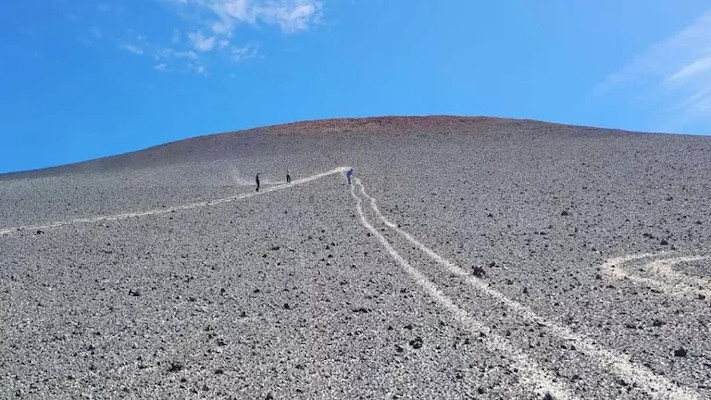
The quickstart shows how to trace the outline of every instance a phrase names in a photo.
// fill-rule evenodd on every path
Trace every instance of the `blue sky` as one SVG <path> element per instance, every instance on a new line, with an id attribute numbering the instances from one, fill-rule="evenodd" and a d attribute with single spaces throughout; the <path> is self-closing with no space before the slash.
<path id="1" fill-rule="evenodd" d="M 635 130 L 711 134 L 711 5 L 705 0 L 600 0 L 594 1 L 542 0 L 482 2 L 469 0 L 151 0 L 98 1 L 78 0 L 25 0 L 3 4 L 0 23 L 0 172 L 39 168 L 120 153 L 193 136 L 291 121 L 348 116 L 448 114 L 518 117 Z"/>

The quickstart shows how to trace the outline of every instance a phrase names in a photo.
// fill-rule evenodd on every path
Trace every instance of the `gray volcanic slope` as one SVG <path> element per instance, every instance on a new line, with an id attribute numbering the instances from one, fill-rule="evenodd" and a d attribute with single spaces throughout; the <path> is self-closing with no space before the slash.
<path id="1" fill-rule="evenodd" d="M 62 167 L 0 176 L 0 398 L 44 399 L 183 398 L 252 399 L 448 398 L 515 399 L 711 399 L 711 206 L 711 139 L 700 137 L 642 134 L 517 120 L 449 117 L 385 117 L 306 122 L 190 139 L 124 155 Z M 357 179 L 349 187 L 339 167 L 354 166 Z M 264 191 L 254 193 L 254 173 L 261 172 Z M 285 168 L 290 168 L 295 183 L 283 186 Z"/>

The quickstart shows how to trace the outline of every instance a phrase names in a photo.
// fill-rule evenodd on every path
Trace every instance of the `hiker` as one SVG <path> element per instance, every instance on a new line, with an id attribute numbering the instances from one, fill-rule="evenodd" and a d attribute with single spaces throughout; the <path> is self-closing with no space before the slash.
<path id="1" fill-rule="evenodd" d="M 260 182 L 259 175 L 261 174 L 257 173 L 255 178 L 256 182 L 256 191 L 259 192 L 260 186 Z"/>
<path id="2" fill-rule="evenodd" d="M 291 182 L 291 177 L 289 169 L 287 169 L 286 172 L 286 180 L 287 184 L 290 184 Z"/>
<path id="3" fill-rule="evenodd" d="M 346 172 L 346 176 L 348 181 L 349 186 L 351 183 L 351 179 L 353 175 L 353 170 L 352 168 Z"/>

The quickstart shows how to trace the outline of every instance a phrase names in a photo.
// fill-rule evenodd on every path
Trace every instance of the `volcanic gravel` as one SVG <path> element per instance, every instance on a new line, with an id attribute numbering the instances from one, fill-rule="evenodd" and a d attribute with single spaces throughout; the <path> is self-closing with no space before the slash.
<path id="1" fill-rule="evenodd" d="M 264 189 L 283 183 L 287 167 L 295 180 L 349 165 L 388 219 L 440 255 L 539 316 L 591 339 L 594 343 L 704 399 L 711 396 L 711 299 L 610 277 L 601 267 L 609 258 L 648 253 L 650 257 L 615 266 L 637 276 L 650 276 L 644 265 L 658 257 L 710 256 L 711 224 L 711 140 L 701 137 L 632 133 L 521 120 L 451 117 L 385 117 L 305 122 L 191 139 L 124 155 L 45 170 L 0 175 L 0 229 L 35 225 L 0 235 L 0 398 L 44 399 L 183 398 L 249 399 L 418 398 L 541 399 L 551 395 L 531 386 L 507 355 L 487 348 L 487 337 L 468 328 L 426 293 L 362 224 L 343 173 L 218 205 L 123 219 L 48 227 L 52 222 L 164 208 L 254 192 L 254 174 L 260 172 Z M 365 216 L 394 249 L 459 308 L 526 355 L 580 399 L 633 399 L 668 398 L 645 390 L 539 325 L 532 323 L 443 268 L 382 222 L 363 199 Z M 711 261 L 704 259 L 672 266 L 678 273 L 711 282 Z"/>

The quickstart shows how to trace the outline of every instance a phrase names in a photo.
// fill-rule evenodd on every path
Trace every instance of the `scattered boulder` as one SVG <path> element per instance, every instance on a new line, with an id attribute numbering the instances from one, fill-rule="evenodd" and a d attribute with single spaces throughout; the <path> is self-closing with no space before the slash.
<path id="1" fill-rule="evenodd" d="M 420 336 L 417 337 L 409 342 L 409 345 L 415 349 L 420 349 L 423 345 L 423 340 Z"/>
<path id="2" fill-rule="evenodd" d="M 173 373 L 178 372 L 184 369 L 184 365 L 182 363 L 178 362 L 171 362 L 171 363 L 167 371 Z"/>
<path id="3" fill-rule="evenodd" d="M 681 347 L 675 350 L 674 351 L 674 356 L 679 357 L 686 357 L 688 353 L 688 352 L 685 348 Z"/>

